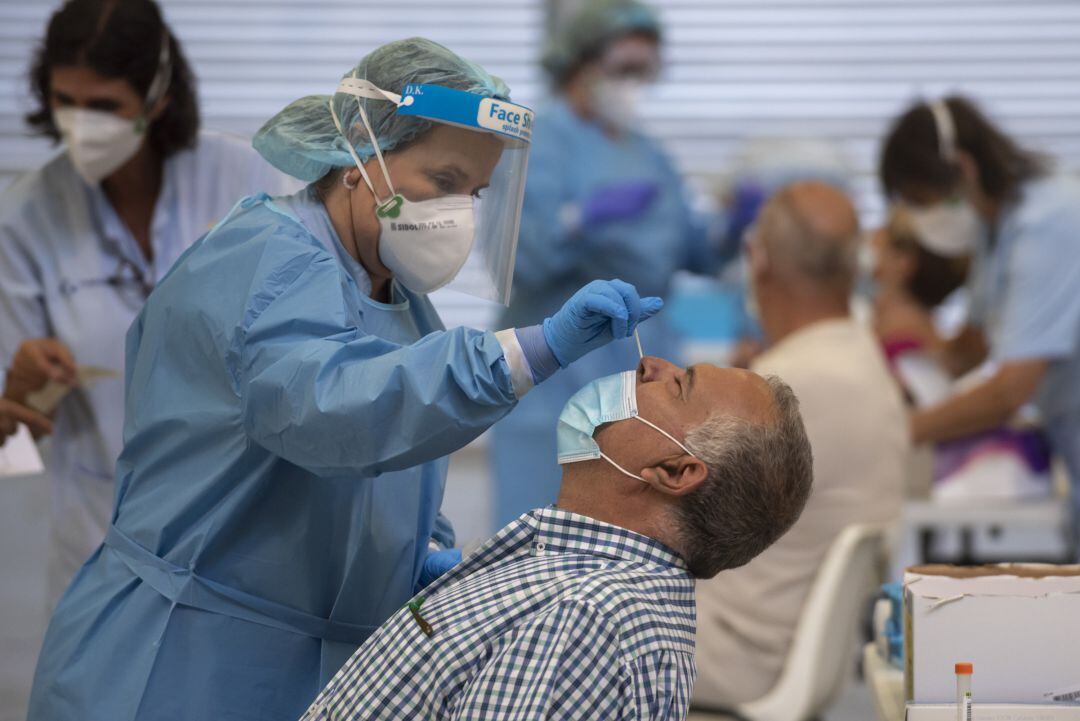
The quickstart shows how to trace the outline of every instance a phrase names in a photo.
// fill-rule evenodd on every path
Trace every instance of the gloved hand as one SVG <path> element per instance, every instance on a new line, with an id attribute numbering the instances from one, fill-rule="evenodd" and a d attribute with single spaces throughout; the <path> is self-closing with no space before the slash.
<path id="1" fill-rule="evenodd" d="M 462 561 L 462 551 L 457 548 L 433 551 L 425 557 L 417 586 L 419 590 L 429 585 Z"/>
<path id="2" fill-rule="evenodd" d="M 594 192 L 581 207 L 580 227 L 587 229 L 613 221 L 630 220 L 643 214 L 651 205 L 659 194 L 659 186 L 653 181 L 629 181 L 603 187 Z"/>
<path id="3" fill-rule="evenodd" d="M 544 338 L 560 366 L 564 368 L 587 353 L 614 340 L 630 337 L 640 322 L 656 314 L 663 306 L 663 301 L 657 297 L 640 298 L 636 289 L 630 284 L 617 279 L 608 281 L 592 281 L 574 294 L 558 312 L 543 321 Z"/>

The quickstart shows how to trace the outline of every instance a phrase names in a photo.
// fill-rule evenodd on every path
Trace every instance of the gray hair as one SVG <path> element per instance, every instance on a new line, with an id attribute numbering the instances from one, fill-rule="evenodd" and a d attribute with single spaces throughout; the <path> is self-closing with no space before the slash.
<path id="1" fill-rule="evenodd" d="M 714 414 L 686 434 L 686 446 L 708 467 L 708 478 L 699 488 L 684 497 L 675 510 L 684 556 L 690 571 L 699 578 L 711 578 L 721 571 L 743 565 L 762 552 L 789 530 L 802 513 L 812 486 L 812 453 L 799 410 L 798 400 L 789 386 L 776 376 L 766 376 L 775 404 L 775 418 L 764 423 L 755 423 L 724 414 Z"/>

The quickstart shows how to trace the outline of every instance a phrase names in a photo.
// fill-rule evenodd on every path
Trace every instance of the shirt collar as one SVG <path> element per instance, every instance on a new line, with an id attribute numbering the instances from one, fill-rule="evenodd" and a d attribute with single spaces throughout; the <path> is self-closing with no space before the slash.
<path id="1" fill-rule="evenodd" d="M 686 564 L 676 552 L 662 543 L 647 536 L 585 516 L 552 506 L 532 511 L 529 515 L 535 519 L 535 530 L 531 549 L 533 553 L 579 553 L 609 558 L 626 562 L 665 566 L 686 569 Z"/>
<path id="2" fill-rule="evenodd" d="M 107 245 L 110 252 L 125 259 L 141 271 L 145 273 L 156 270 L 147 262 L 146 256 L 127 227 L 120 218 L 105 194 L 101 183 L 87 185 L 80 177 L 79 182 L 86 188 L 92 216 L 102 239 Z M 166 254 L 162 252 L 163 238 L 174 215 L 173 208 L 177 191 L 172 172 L 174 156 L 163 159 L 161 185 L 153 210 L 151 221 L 151 245 L 153 249 L 154 264 L 159 263 L 158 259 Z M 154 277 L 160 277 L 161 273 L 153 272 Z"/>

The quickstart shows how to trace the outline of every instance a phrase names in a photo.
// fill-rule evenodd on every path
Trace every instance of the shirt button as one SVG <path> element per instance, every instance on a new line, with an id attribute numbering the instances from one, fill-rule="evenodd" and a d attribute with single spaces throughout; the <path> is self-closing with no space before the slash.
<path id="1" fill-rule="evenodd" d="M 545 550 L 546 546 L 543 542 L 538 542 L 536 545 L 536 550 L 541 552 Z"/>

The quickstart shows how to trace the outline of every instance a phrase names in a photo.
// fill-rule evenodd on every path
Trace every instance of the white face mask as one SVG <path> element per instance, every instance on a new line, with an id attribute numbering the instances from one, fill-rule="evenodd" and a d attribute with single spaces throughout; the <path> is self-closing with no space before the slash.
<path id="1" fill-rule="evenodd" d="M 89 184 L 96 185 L 133 157 L 140 148 L 145 135 L 136 119 L 124 119 L 110 112 L 78 108 L 60 108 L 53 112 L 54 121 L 68 150 L 69 156 L 77 172 Z"/>
<path id="2" fill-rule="evenodd" d="M 382 262 L 407 289 L 417 293 L 426 294 L 444 286 L 455 278 L 470 254 L 475 236 L 473 197 L 466 195 L 450 195 L 419 202 L 412 202 L 396 194 L 390 201 L 379 206 L 376 211 L 380 225 L 379 255 Z"/>
<path id="3" fill-rule="evenodd" d="M 376 215 L 380 223 L 379 258 L 405 288 L 415 293 L 426 294 L 443 287 L 456 277 L 468 258 L 475 238 L 473 196 L 457 194 L 414 202 L 395 192 L 375 135 L 361 105 L 360 116 L 370 137 L 391 198 L 380 200 L 361 160 L 343 132 L 332 103 L 330 108 L 333 119 L 343 137 L 365 183 L 376 200 Z"/>
<path id="4" fill-rule="evenodd" d="M 593 88 L 593 96 L 596 114 L 607 123 L 617 128 L 628 129 L 638 121 L 645 84 L 638 80 L 628 79 L 614 80 L 605 78 L 597 81 Z"/>
<path id="5" fill-rule="evenodd" d="M 982 240 L 985 230 L 982 220 L 969 201 L 961 199 L 957 199 L 939 203 L 925 208 L 907 206 L 913 228 L 920 244 L 928 250 L 946 258 L 957 258 L 974 253 Z"/>

